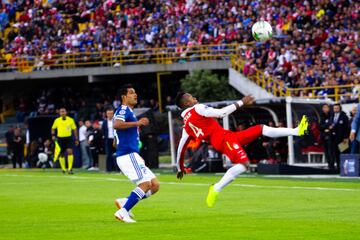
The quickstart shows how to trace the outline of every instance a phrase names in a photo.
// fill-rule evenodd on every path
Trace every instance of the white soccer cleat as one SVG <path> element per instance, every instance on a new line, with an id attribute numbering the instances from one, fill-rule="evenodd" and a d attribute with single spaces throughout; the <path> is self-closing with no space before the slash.
<path id="1" fill-rule="evenodd" d="M 126 198 L 120 198 L 115 200 L 115 204 L 119 210 L 120 209 L 126 204 L 126 203 L 128 199 Z M 131 210 L 129 211 L 128 212 L 130 217 L 133 218 L 134 218 L 134 215 Z"/>
<path id="2" fill-rule="evenodd" d="M 119 209 L 121 210 L 116 211 L 114 215 L 116 219 L 117 219 L 126 223 L 135 223 L 136 221 L 130 217 L 128 212 L 124 209 Z"/>

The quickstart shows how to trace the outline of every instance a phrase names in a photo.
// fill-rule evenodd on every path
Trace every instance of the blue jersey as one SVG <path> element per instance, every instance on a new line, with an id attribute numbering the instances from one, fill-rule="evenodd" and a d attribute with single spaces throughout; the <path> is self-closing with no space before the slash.
<path id="1" fill-rule="evenodd" d="M 114 136 L 116 140 L 117 148 L 116 153 L 117 157 L 120 156 L 136 152 L 139 153 L 139 146 L 138 148 L 139 140 L 139 136 L 138 127 L 133 127 L 125 129 L 114 130 Z M 132 109 L 127 106 L 123 105 L 121 105 L 115 112 L 113 120 L 118 119 L 122 121 L 129 122 L 137 122 L 137 119 Z"/>

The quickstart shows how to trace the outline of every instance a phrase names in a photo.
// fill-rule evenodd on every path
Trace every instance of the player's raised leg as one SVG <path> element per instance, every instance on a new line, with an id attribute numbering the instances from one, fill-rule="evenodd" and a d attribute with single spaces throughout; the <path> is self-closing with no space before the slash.
<path id="1" fill-rule="evenodd" d="M 262 134 L 265 136 L 275 138 L 289 136 L 302 136 L 306 134 L 308 129 L 308 120 L 306 116 L 304 115 L 301 120 L 301 121 L 297 127 L 295 128 L 275 128 L 264 125 L 262 130 Z"/>

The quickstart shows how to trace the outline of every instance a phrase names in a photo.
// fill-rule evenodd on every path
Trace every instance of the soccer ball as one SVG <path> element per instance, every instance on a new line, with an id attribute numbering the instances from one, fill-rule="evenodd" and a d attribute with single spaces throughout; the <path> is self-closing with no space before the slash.
<path id="1" fill-rule="evenodd" d="M 252 27 L 252 32 L 253 38 L 257 41 L 266 41 L 272 37 L 272 28 L 270 24 L 266 21 L 257 21 Z"/>

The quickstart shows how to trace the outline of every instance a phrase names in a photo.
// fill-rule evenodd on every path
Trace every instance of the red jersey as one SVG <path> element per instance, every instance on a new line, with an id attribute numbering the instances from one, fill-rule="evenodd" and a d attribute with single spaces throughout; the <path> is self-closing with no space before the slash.
<path id="1" fill-rule="evenodd" d="M 216 150 L 228 156 L 233 163 L 244 163 L 248 162 L 248 158 L 245 152 L 241 146 L 250 143 L 262 134 L 262 125 L 257 125 L 241 132 L 233 132 L 223 129 L 221 125 L 213 118 L 222 118 L 230 114 L 236 110 L 236 106 L 232 104 L 221 109 L 216 109 L 200 104 L 196 104 L 196 105 L 183 111 L 181 115 L 184 121 L 182 136 L 179 143 L 177 154 L 177 165 L 178 171 L 184 171 L 184 166 L 183 164 L 186 147 L 191 139 L 204 140 L 210 143 L 214 148 Z M 236 103 L 240 106 L 244 104 L 240 101 Z"/>
<path id="2" fill-rule="evenodd" d="M 198 110 L 199 112 L 199 108 L 196 109 L 195 106 L 191 108 L 186 110 L 182 113 L 182 114 L 184 122 L 184 126 L 183 127 L 189 136 L 195 139 L 197 139 L 204 140 L 209 142 L 210 140 L 211 135 L 216 131 L 222 131 L 224 130 L 217 121 L 213 118 L 204 116 L 199 114 L 196 110 Z M 207 108 L 206 105 L 205 108 Z M 201 107 L 200 110 L 201 112 Z"/>

